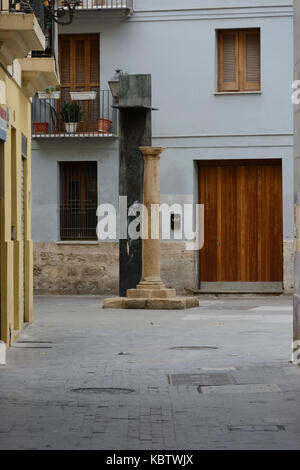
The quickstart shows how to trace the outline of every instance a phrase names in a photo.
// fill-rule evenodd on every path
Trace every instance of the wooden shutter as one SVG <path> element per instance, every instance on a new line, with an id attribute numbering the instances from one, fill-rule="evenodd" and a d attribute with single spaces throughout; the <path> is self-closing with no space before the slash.
<path id="1" fill-rule="evenodd" d="M 61 75 L 61 87 L 67 86 L 72 92 L 79 89 L 90 90 L 96 87 L 98 91 L 100 86 L 99 80 L 100 76 L 99 66 L 100 68 L 99 35 L 59 35 L 59 60 Z"/>
<path id="2" fill-rule="evenodd" d="M 260 68 L 260 31 L 255 31 L 248 30 L 241 32 L 241 42 L 243 45 L 243 68 L 242 73 L 243 89 L 246 91 L 251 91 L 260 90 L 260 77 L 261 73 Z"/>
<path id="3" fill-rule="evenodd" d="M 69 39 L 62 39 L 60 43 L 60 58 L 61 56 L 60 67 L 61 81 L 64 83 L 70 83 L 71 79 L 71 67 L 70 54 L 71 44 Z"/>
<path id="4" fill-rule="evenodd" d="M 86 59 L 85 61 L 86 55 L 86 47 L 85 40 L 81 39 L 75 39 L 75 58 L 74 56 L 75 62 L 74 66 L 75 70 L 75 83 L 77 89 L 78 85 L 80 85 L 81 86 L 85 84 L 85 71 Z"/>
<path id="5" fill-rule="evenodd" d="M 238 91 L 239 87 L 239 71 L 238 64 L 239 38 L 238 31 L 220 31 L 218 39 L 218 46 L 219 76 L 218 85 L 219 91 Z"/>
<path id="6" fill-rule="evenodd" d="M 261 74 L 260 29 L 245 29 L 243 30 L 231 30 L 219 31 L 218 36 L 218 91 L 258 91 L 261 87 L 261 81 L 260 76 Z"/>
<path id="7" fill-rule="evenodd" d="M 99 118 L 100 80 L 100 54 L 99 35 L 95 34 L 93 35 L 84 34 L 80 35 L 59 35 L 59 60 L 61 75 L 61 101 L 70 100 L 70 91 L 97 91 L 97 98 L 92 101 L 79 102 L 84 112 L 84 117 L 82 122 L 79 127 L 81 132 L 87 132 L 97 129 L 97 119 Z M 58 103 L 58 110 L 60 105 Z"/>

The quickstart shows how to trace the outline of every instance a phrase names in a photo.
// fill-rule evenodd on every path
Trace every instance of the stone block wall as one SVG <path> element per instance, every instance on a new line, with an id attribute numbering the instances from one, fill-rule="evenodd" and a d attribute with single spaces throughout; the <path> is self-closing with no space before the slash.
<path id="1" fill-rule="evenodd" d="M 118 243 L 92 243 L 84 244 L 70 243 L 40 242 L 34 244 L 34 294 L 39 295 L 117 295 L 119 283 L 119 250 Z M 161 276 L 167 287 L 176 288 L 178 294 L 184 294 L 186 289 L 198 288 L 198 252 L 186 251 L 184 242 L 162 242 L 161 247 Z M 293 277 L 294 245 L 293 240 L 284 241 L 284 282 L 285 294 L 293 291 Z"/>
<path id="2" fill-rule="evenodd" d="M 119 250 L 118 243 L 101 243 L 75 244 L 41 242 L 34 244 L 34 291 L 36 295 L 111 295 L 118 294 L 119 276 Z M 185 288 L 194 288 L 194 252 L 185 251 L 185 243 L 161 243 L 162 278 L 167 285 L 176 288 L 179 293 L 183 293 Z"/>

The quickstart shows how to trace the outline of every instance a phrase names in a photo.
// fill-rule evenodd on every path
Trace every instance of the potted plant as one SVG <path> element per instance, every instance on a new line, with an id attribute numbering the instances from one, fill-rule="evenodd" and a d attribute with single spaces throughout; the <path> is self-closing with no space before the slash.
<path id="1" fill-rule="evenodd" d="M 72 102 L 69 102 L 65 101 L 62 107 L 61 112 L 61 118 L 65 124 L 65 128 L 67 133 L 76 133 L 77 127 L 78 127 L 78 123 L 82 120 L 83 116 L 83 111 L 80 105 L 76 103 Z"/>
<path id="2" fill-rule="evenodd" d="M 48 122 L 34 122 L 32 123 L 34 132 L 33 133 L 37 135 L 38 134 L 47 134 L 48 128 Z"/>
<path id="3" fill-rule="evenodd" d="M 111 127 L 112 123 L 112 121 L 108 119 L 103 118 L 99 118 L 98 121 L 98 132 L 103 134 L 108 133 Z"/>
<path id="4" fill-rule="evenodd" d="M 53 99 L 57 100 L 60 99 L 61 91 L 60 92 L 60 87 L 59 85 L 57 86 L 52 86 L 45 89 L 46 90 L 42 92 L 38 92 L 38 95 L 39 99 Z"/>

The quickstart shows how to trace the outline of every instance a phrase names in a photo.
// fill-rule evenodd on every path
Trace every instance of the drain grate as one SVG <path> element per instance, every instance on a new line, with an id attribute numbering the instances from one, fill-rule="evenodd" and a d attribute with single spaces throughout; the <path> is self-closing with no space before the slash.
<path id="1" fill-rule="evenodd" d="M 178 346 L 169 348 L 171 350 L 215 350 L 219 349 L 218 347 L 208 346 Z"/>
<path id="2" fill-rule="evenodd" d="M 217 373 L 205 374 L 178 374 L 168 375 L 168 383 L 177 386 L 181 385 L 190 386 L 210 386 L 231 385 L 236 384 L 235 380 L 231 374 L 227 373 Z"/>
<path id="3" fill-rule="evenodd" d="M 52 346 L 32 346 L 28 345 L 20 346 L 14 345 L 13 348 L 16 349 L 52 349 Z"/>
<path id="4" fill-rule="evenodd" d="M 17 341 L 13 346 L 14 348 L 29 349 L 50 349 L 54 347 L 52 345 L 51 347 L 52 341 L 37 341 L 31 340 L 33 341 L 28 340 L 24 340 L 22 341 Z"/>
<path id="5" fill-rule="evenodd" d="M 227 429 L 231 432 L 236 431 L 241 432 L 275 432 L 284 431 L 286 430 L 285 426 L 281 425 L 243 425 L 235 426 L 229 425 Z"/>
<path id="6" fill-rule="evenodd" d="M 50 341 L 38 341 L 24 340 L 22 341 L 18 341 L 14 344 L 51 344 L 54 342 Z"/>
<path id="7" fill-rule="evenodd" d="M 224 384 L 217 384 L 220 386 L 209 386 L 203 387 L 199 386 L 198 389 L 199 393 L 208 394 L 236 394 L 243 393 L 241 394 L 258 393 L 276 393 L 282 391 L 277 384 L 238 384 L 232 385 Z"/>
<path id="8" fill-rule="evenodd" d="M 94 387 L 91 387 L 87 388 L 78 388 L 72 389 L 69 391 L 78 393 L 97 394 L 105 394 L 103 393 L 112 394 L 129 394 L 135 392 L 135 390 L 134 389 L 120 388 L 112 388 Z"/>

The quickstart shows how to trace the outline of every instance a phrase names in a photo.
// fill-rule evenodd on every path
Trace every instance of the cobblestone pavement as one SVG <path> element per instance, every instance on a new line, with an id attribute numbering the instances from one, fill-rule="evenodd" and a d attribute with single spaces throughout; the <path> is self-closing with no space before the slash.
<path id="1" fill-rule="evenodd" d="M 179 449 L 300 449 L 300 369 L 291 364 L 292 318 L 291 297 L 277 297 L 201 297 L 201 308 L 184 311 L 113 311 L 101 309 L 101 299 L 93 297 L 40 297 L 35 300 L 35 323 L 27 328 L 7 354 L 7 366 L 0 366 L 0 449 Z"/>

